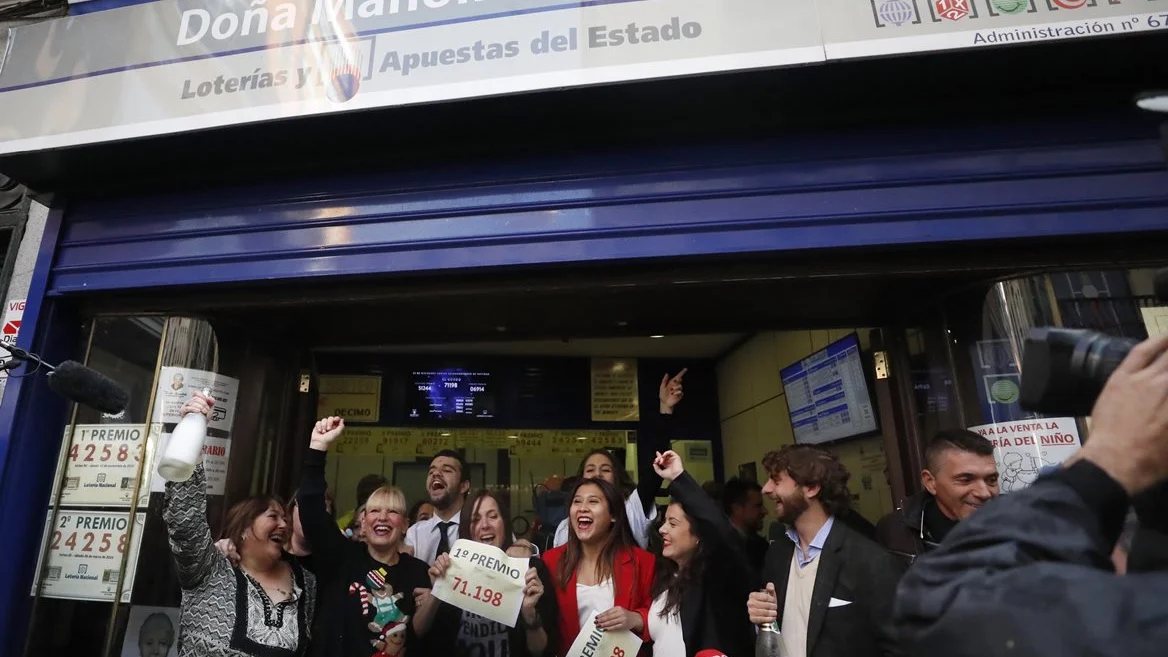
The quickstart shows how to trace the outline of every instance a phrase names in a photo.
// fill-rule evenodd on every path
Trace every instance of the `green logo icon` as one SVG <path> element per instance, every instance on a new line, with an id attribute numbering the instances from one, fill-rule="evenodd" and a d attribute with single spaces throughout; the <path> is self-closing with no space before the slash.
<path id="1" fill-rule="evenodd" d="M 1014 14 L 1023 12 L 1029 8 L 1029 0 L 991 0 L 992 6 L 1000 12 L 1004 14 Z"/>
<path id="2" fill-rule="evenodd" d="M 1012 380 L 1006 379 L 995 382 L 990 389 L 990 395 L 995 402 L 1005 404 L 1010 404 L 1016 402 L 1019 398 L 1020 391 L 1017 385 Z"/>

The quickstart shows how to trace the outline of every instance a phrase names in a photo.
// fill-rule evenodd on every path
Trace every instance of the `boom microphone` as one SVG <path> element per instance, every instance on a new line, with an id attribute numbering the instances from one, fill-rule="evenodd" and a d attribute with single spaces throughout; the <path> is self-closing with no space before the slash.
<path id="1" fill-rule="evenodd" d="M 111 415 L 116 415 L 124 411 L 128 403 L 128 393 L 119 384 L 102 374 L 75 361 L 67 360 L 54 368 L 48 375 L 47 380 L 49 387 L 57 393 L 77 403 L 82 404 Z"/>

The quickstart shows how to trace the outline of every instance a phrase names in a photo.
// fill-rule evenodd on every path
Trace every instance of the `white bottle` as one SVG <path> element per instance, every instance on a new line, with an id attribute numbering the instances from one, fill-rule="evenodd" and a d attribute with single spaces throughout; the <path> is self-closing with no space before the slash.
<path id="1" fill-rule="evenodd" d="M 173 431 L 167 444 L 157 469 L 158 474 L 168 481 L 177 482 L 185 481 L 191 477 L 197 465 L 201 461 L 204 443 L 207 433 L 207 417 L 201 413 L 189 413 L 182 417 Z M 203 394 L 210 399 L 210 390 L 204 388 Z"/>

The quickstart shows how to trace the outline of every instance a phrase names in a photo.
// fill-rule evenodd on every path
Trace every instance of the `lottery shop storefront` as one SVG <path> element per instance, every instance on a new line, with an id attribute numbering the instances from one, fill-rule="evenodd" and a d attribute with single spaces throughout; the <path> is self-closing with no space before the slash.
<path id="1" fill-rule="evenodd" d="M 955 407 L 966 427 L 996 422 L 1010 400 L 979 396 L 991 372 L 971 372 L 974 361 L 1007 370 L 1013 362 L 991 343 L 955 358 L 946 331 L 977 343 L 1010 338 L 982 333 L 982 302 L 994 281 L 1029 281 L 1069 267 L 1087 275 L 1038 285 L 1058 309 L 1104 290 L 1142 298 L 1134 271 L 1162 264 L 1168 179 L 1158 120 L 1133 108 L 1131 96 L 1168 79 L 1160 14 L 1168 2 L 966 2 L 802 0 L 795 2 L 664 0 L 600 4 L 489 0 L 463 3 L 269 3 L 227 12 L 221 4 L 164 0 L 20 27 L 0 71 L 0 171 L 29 186 L 50 210 L 18 343 L 54 362 L 77 359 L 121 382 L 131 393 L 126 415 L 111 418 L 57 398 L 37 375 L 10 379 L 0 410 L 0 514 L 10 566 L 0 573 L 0 653 L 19 655 L 83 649 L 113 656 L 134 643 L 145 616 L 177 602 L 150 463 L 173 423 L 182 391 L 206 385 L 225 401 L 210 429 L 211 517 L 251 491 L 293 492 L 303 447 L 298 437 L 326 402 L 360 416 L 329 473 L 341 498 L 375 458 L 406 488 L 415 485 L 423 454 L 447 445 L 467 451 L 480 481 L 510 488 L 524 501 L 552 473 L 516 465 L 531 460 L 572 464 L 588 446 L 617 447 L 635 474 L 640 425 L 611 407 L 596 419 L 590 359 L 564 365 L 566 372 L 500 389 L 496 405 L 535 409 L 494 423 L 418 422 L 409 411 L 412 379 L 476 345 L 478 372 L 521 382 L 525 369 L 506 359 L 484 357 L 485 344 L 880 327 L 886 353 L 905 357 L 888 379 L 886 452 L 894 496 L 911 490 L 916 444 Z M 635 359 L 639 376 L 623 397 L 651 409 L 660 372 L 691 366 L 693 440 L 707 441 L 710 477 L 724 480 L 766 445 L 717 409 L 727 395 L 718 365 L 750 344 L 744 340 L 700 357 L 646 351 Z M 967 392 L 941 404 L 937 391 L 950 385 Z M 549 390 L 573 401 L 565 411 Z"/>

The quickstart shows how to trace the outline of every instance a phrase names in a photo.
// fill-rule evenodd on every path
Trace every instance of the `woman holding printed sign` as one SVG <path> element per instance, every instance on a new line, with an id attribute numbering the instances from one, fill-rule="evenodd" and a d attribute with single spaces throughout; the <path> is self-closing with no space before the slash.
<path id="1" fill-rule="evenodd" d="M 304 655 L 309 642 L 309 630 L 314 614 L 316 579 L 284 550 L 290 531 L 285 505 L 271 496 L 253 496 L 230 507 L 222 531 L 238 544 L 239 562 L 236 567 L 214 545 L 207 518 L 205 473 L 201 461 L 187 480 L 166 483 L 164 515 L 182 593 L 179 644 L 179 657 L 242 657 L 246 656 L 297 657 Z M 198 393 L 181 408 L 182 415 L 197 413 L 208 415 L 215 401 Z"/>
<path id="2" fill-rule="evenodd" d="M 340 418 L 328 417 L 315 424 L 306 458 L 299 495 L 301 523 L 314 555 L 316 574 L 326 598 L 340 599 L 340 609 L 332 610 L 335 620 L 314 645 L 314 654 L 348 657 L 397 657 L 408 654 L 412 657 L 425 654 L 423 638 L 427 633 L 438 603 L 428 593 L 431 584 L 425 563 L 401 551 L 407 526 L 405 498 L 397 488 L 383 485 L 368 498 L 360 521 L 364 542 L 352 542 L 339 532 L 325 505 L 326 482 L 324 473 L 326 453 L 343 432 L 344 424 Z"/>
<path id="3" fill-rule="evenodd" d="M 693 657 L 704 649 L 716 649 L 731 657 L 749 657 L 754 654 L 755 632 L 741 601 L 753 591 L 754 575 L 740 537 L 718 505 L 685 470 L 681 458 L 673 451 L 658 453 L 653 465 L 658 475 L 671 482 L 668 490 L 673 498 L 659 530 L 662 541 L 662 553 L 652 590 L 653 598 L 648 624 L 656 655 Z"/>
<path id="4" fill-rule="evenodd" d="M 612 484 L 602 479 L 580 479 L 570 495 L 569 518 L 570 528 L 567 544 L 546 552 L 544 559 L 553 576 L 556 597 L 559 605 L 560 655 L 566 655 L 584 626 L 595 613 L 595 626 L 602 631 L 631 631 L 644 641 L 648 641 L 648 617 L 655 566 L 653 555 L 638 547 L 630 531 L 625 515 L 624 500 Z M 649 654 L 644 648 L 641 654 Z"/>
<path id="5" fill-rule="evenodd" d="M 541 560 L 533 558 L 526 573 L 522 601 L 517 626 L 513 628 L 445 603 L 441 605 L 434 628 L 434 641 L 429 645 L 433 654 L 457 657 L 550 657 L 557 654 L 560 639 L 556 598 L 554 594 L 545 592 L 554 587 L 550 573 Z M 493 494 L 482 489 L 464 504 L 459 525 L 459 538 L 493 546 L 513 557 L 526 557 L 531 553 L 524 547 L 514 545 L 509 515 Z M 444 576 L 451 563 L 450 554 L 439 555 L 429 572 L 433 583 Z M 444 639 L 449 642 L 445 647 L 436 644 Z"/>
<path id="6" fill-rule="evenodd" d="M 596 449 L 587 454 L 577 473 L 577 477 L 603 479 L 620 490 L 622 503 L 625 507 L 624 515 L 636 544 L 646 549 L 651 525 L 657 516 L 655 497 L 662 483 L 660 477 L 650 473 L 644 473 L 639 484 L 634 485 L 623 466 L 617 463 L 612 453 L 605 449 Z M 655 418 L 647 420 L 639 438 L 642 444 L 650 444 L 651 450 L 667 449 L 673 432 L 673 409 L 683 398 L 682 381 L 687 370 L 683 369 L 675 376 L 664 375 L 659 388 L 659 412 Z M 565 518 L 557 527 L 553 540 L 554 547 L 560 547 L 568 543 L 569 519 Z"/>

